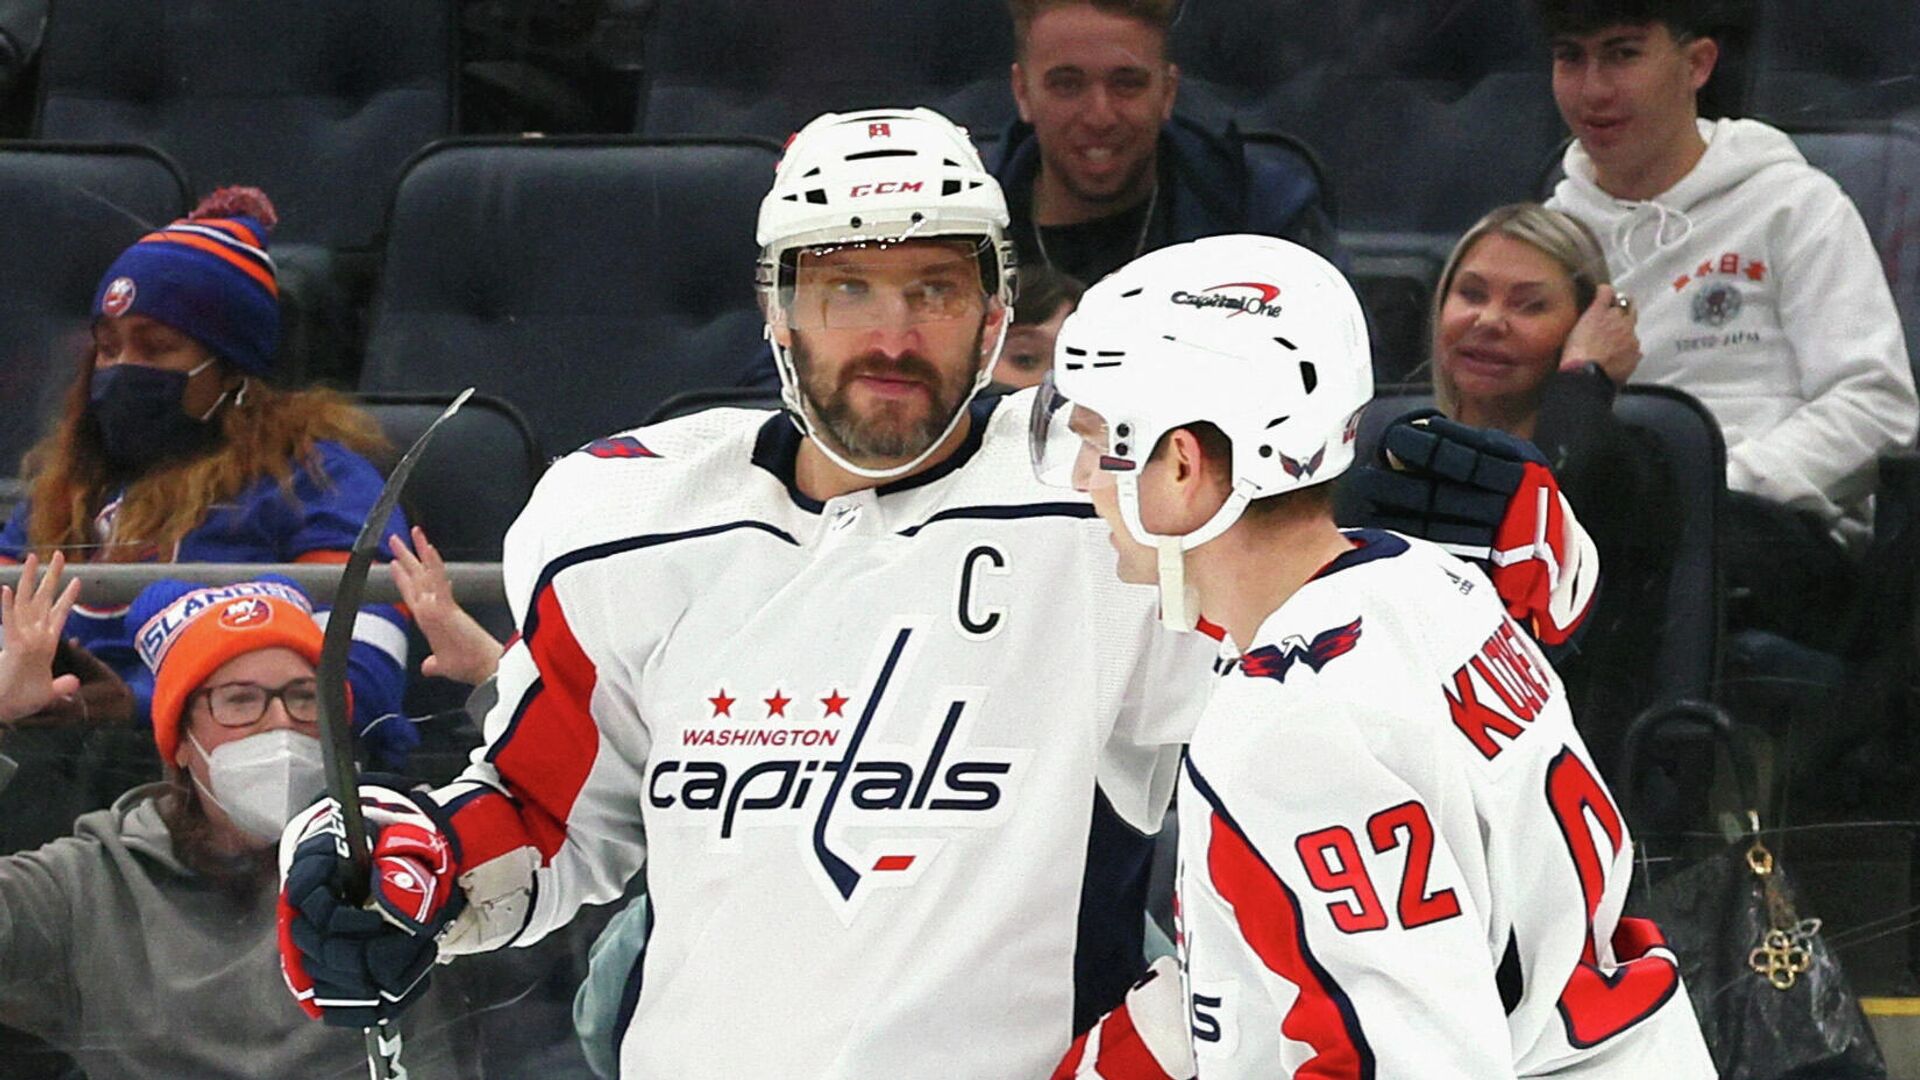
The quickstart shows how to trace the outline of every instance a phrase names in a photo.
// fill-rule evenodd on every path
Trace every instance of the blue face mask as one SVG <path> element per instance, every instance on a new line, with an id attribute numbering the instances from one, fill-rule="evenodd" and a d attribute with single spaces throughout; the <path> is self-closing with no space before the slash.
<path id="1" fill-rule="evenodd" d="M 217 430 L 207 421 L 214 409 L 198 419 L 182 411 L 182 400 L 189 379 L 215 362 L 211 358 L 188 373 L 134 364 L 120 364 L 93 371 L 90 387 L 90 410 L 100 428 L 108 461 L 118 469 L 135 471 L 166 459 L 190 455 L 211 446 L 217 439 Z"/>

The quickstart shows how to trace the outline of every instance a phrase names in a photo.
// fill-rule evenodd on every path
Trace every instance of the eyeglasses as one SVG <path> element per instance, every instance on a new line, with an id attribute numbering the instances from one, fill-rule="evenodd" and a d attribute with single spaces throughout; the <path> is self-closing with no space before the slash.
<path id="1" fill-rule="evenodd" d="M 203 688 L 193 696 L 206 698 L 213 721 L 223 727 L 235 728 L 252 725 L 263 717 L 272 701 L 279 699 L 292 720 L 305 723 L 317 723 L 319 707 L 316 679 L 300 677 L 276 689 L 250 682 L 238 681 Z"/>

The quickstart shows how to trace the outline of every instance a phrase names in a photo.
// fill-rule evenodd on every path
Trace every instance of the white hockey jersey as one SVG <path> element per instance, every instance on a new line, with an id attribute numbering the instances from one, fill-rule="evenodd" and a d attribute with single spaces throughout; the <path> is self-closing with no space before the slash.
<path id="1" fill-rule="evenodd" d="M 1484 576 L 1429 544 L 1385 532 L 1354 530 L 1355 550 L 1334 561 L 1266 620 L 1246 654 L 1228 666 L 1196 731 L 1181 778 L 1179 917 L 1196 1062 L 1201 1080 L 1237 1077 L 1387 1078 L 1612 1077 L 1711 1078 L 1714 1071 L 1671 954 L 1650 922 L 1620 917 L 1631 868 L 1631 838 L 1573 725 L 1560 682 L 1531 640 L 1507 617 Z"/>
<path id="2" fill-rule="evenodd" d="M 532 848 L 533 897 L 511 939 L 528 943 L 564 924 L 582 904 L 614 899 L 645 860 L 654 915 L 634 1016 L 621 1042 L 622 1076 L 691 1078 L 1042 1077 L 1069 1043 L 1076 945 L 1091 827 L 1098 814 L 1115 815 L 1142 836 L 1157 831 L 1211 676 L 1212 643 L 1157 628 L 1154 591 L 1116 583 L 1108 535 L 1084 500 L 1037 483 L 1027 460 L 1025 395 L 976 407 L 969 440 L 950 462 L 915 478 L 817 503 L 790 487 L 799 436 L 780 414 L 721 409 L 599 441 L 555 463 L 508 537 L 504 572 L 522 634 L 503 659 L 485 747 L 461 781 L 438 793 L 452 812 L 468 894 L 480 904 L 512 893 L 513 856 Z M 500 945 L 504 935 L 455 929 L 451 950 Z M 1139 959 L 1112 956 L 1117 1001 Z"/>

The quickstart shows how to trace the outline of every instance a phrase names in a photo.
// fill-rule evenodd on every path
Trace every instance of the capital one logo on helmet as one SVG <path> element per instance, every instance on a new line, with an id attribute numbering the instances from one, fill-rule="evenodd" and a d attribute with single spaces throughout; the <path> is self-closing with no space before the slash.
<path id="1" fill-rule="evenodd" d="M 1178 289 L 1170 295 L 1172 303 L 1202 308 L 1219 308 L 1230 309 L 1228 319 L 1243 314 L 1256 314 L 1271 318 L 1280 317 L 1282 306 L 1274 302 L 1281 291 L 1277 286 L 1258 282 L 1241 282 L 1216 285 L 1194 292 Z M 1251 290 L 1254 295 L 1229 295 L 1222 290 Z"/>
<path id="2" fill-rule="evenodd" d="M 130 308 L 136 296 L 137 290 L 135 283 L 130 277 L 123 276 L 117 278 L 109 284 L 102 298 L 102 310 L 108 316 L 117 317 L 125 314 Z"/>
<path id="3" fill-rule="evenodd" d="M 946 839 L 925 831 L 947 827 L 984 827 L 998 824 L 1010 809 L 1009 796 L 1028 751 L 970 746 L 960 731 L 975 703 L 961 692 L 943 706 L 940 725 L 930 742 L 910 747 L 872 743 L 867 738 L 890 681 L 903 675 L 901 657 L 912 630 L 901 629 L 870 696 L 837 757 L 785 757 L 742 762 L 669 758 L 655 762 L 648 775 L 645 797 L 654 811 L 719 815 L 715 840 L 723 845 L 744 828 L 812 818 L 811 828 L 799 836 L 806 855 L 820 870 L 819 882 L 847 921 L 872 888 L 911 884 Z M 838 835 L 850 826 L 866 832 L 884 827 L 890 833 L 857 852 Z"/>

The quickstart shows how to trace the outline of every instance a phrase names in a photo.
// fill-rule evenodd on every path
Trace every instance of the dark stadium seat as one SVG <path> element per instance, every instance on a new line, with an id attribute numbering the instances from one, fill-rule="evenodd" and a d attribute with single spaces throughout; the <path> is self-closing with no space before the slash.
<path id="1" fill-rule="evenodd" d="M 1751 60 L 1752 75 L 1747 108 L 1751 114 L 1782 123 L 1802 123 L 1884 117 L 1920 107 L 1920 72 L 1915 59 L 1920 53 L 1920 19 L 1911 0 L 1851 0 L 1842 6 L 1823 0 L 1763 0 Z"/>
<path id="2" fill-rule="evenodd" d="M 1676 538 L 1662 638 L 1663 647 L 1653 675 L 1664 700 L 1711 700 L 1717 697 L 1721 666 L 1724 594 L 1719 557 L 1720 522 L 1725 494 L 1725 445 L 1718 425 L 1705 407 L 1685 392 L 1664 386 L 1632 385 L 1622 391 L 1615 403 L 1615 417 L 1656 439 L 1665 460 L 1681 519 L 1668 524 Z"/>
<path id="3" fill-rule="evenodd" d="M 646 79 L 638 131 L 645 134 L 746 134 L 782 140 L 819 113 L 874 107 L 925 105 L 937 109 L 959 123 L 978 130 L 998 130 L 1015 115 L 1007 74 L 1014 50 L 1005 0 L 940 0 L 936 3 L 903 3 L 898 0 L 838 0 L 830 4 L 791 3 L 786 0 L 660 0 L 646 38 Z"/>
<path id="4" fill-rule="evenodd" d="M 403 503 L 412 522 L 425 528 L 434 544 L 449 561 L 499 561 L 506 531 L 525 504 L 545 466 L 525 420 L 511 404 L 491 396 L 476 394 L 440 429 L 410 476 Z M 450 402 L 452 394 L 363 394 L 359 401 L 376 420 L 398 454 L 408 448 Z"/>
<path id="5" fill-rule="evenodd" d="M 737 387 L 733 388 L 699 389 L 679 393 L 660 403 L 646 418 L 645 423 L 650 425 L 716 408 L 727 407 L 757 409 L 778 409 L 783 408 L 779 390 L 756 387 Z"/>
<path id="6" fill-rule="evenodd" d="M 1323 154 L 1340 204 L 1343 230 L 1459 232 L 1491 207 L 1526 197 L 1539 163 L 1563 134 L 1549 88 L 1547 54 L 1524 0 L 1423 0 L 1417 3 L 1382 4 L 1368 0 L 1189 0 L 1172 33 L 1169 47 L 1183 71 L 1182 98 L 1190 108 L 1225 107 L 1243 128 L 1278 127 L 1299 137 Z"/>
<path id="7" fill-rule="evenodd" d="M 384 277 L 375 304 L 360 390 L 452 392 L 468 384 L 511 402 L 527 416 L 543 454 L 560 454 L 602 434 L 637 425 L 662 399 L 694 387 L 735 386 L 768 359 L 753 293 L 754 220 L 778 153 L 771 143 L 754 140 L 581 138 L 452 140 L 427 150 L 406 170 L 391 205 Z"/>
<path id="8" fill-rule="evenodd" d="M 407 157 L 428 141 L 453 131 L 454 9 L 451 0 L 339 0 L 323 4 L 262 3 L 257 0 L 59 0 L 50 11 L 43 54 L 37 132 L 43 138 L 136 141 L 159 146 L 181 162 L 197 194 L 222 184 L 249 183 L 266 189 L 282 211 L 277 243 L 312 243 L 335 249 L 370 246 L 380 222 L 381 203 Z"/>
<path id="9" fill-rule="evenodd" d="M 186 213 L 189 193 L 178 170 L 164 155 L 144 147 L 0 141 L 0 207 L 5 207 L 5 257 L 0 259 L 0 476 L 13 476 L 22 454 L 57 412 L 87 346 L 90 306 L 101 275 L 123 249 L 151 229 Z"/>
<path id="10" fill-rule="evenodd" d="M 1906 334 L 1910 361 L 1920 368 L 1920 196 L 1920 114 L 1908 122 L 1885 120 L 1822 125 L 1789 126 L 1785 128 L 1811 163 L 1833 177 L 1859 208 L 1882 260 Z M 1911 21 L 1920 26 L 1920 14 Z"/>

